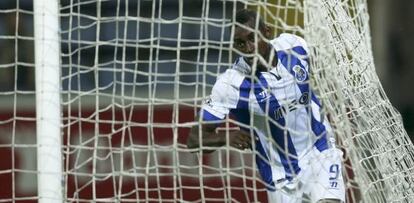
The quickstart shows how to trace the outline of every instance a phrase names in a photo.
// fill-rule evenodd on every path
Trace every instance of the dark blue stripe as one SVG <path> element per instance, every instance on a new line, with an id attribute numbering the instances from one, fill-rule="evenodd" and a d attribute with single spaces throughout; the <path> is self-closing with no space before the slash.
<path id="1" fill-rule="evenodd" d="M 245 78 L 240 86 L 239 91 L 239 100 L 237 105 L 237 109 L 248 109 L 248 102 L 251 86 L 251 84 L 249 80 Z"/>
<path id="2" fill-rule="evenodd" d="M 249 79 L 245 79 L 240 86 L 239 100 L 237 105 L 237 109 L 232 109 L 230 112 L 235 118 L 238 122 L 242 123 L 247 126 L 250 126 L 250 115 L 248 105 L 248 100 L 251 88 L 251 83 Z M 262 179 L 266 184 L 266 188 L 271 191 L 275 191 L 275 185 L 273 181 L 272 171 L 269 163 L 269 159 L 259 139 L 255 139 L 255 149 L 259 152 L 256 155 L 256 162 L 259 172 L 261 175 Z M 240 126 L 240 129 L 250 133 L 250 129 L 245 127 Z M 255 137 L 259 137 L 258 136 L 255 131 Z"/>
<path id="3" fill-rule="evenodd" d="M 289 132 L 285 134 L 284 130 L 275 125 L 272 121 L 269 121 L 269 124 L 272 138 L 274 139 L 278 146 L 277 149 L 281 162 L 285 170 L 287 179 L 291 179 L 294 175 L 298 174 L 301 169 L 298 164 L 297 154 L 295 149 L 291 138 Z M 254 92 L 259 105 L 263 111 L 268 114 L 268 116 L 278 123 L 281 127 L 286 125 L 285 120 L 283 116 L 276 116 L 278 108 L 282 108 L 273 94 L 269 93 L 270 95 L 269 100 L 261 101 L 262 97 L 258 94 L 265 90 L 267 90 L 268 84 L 262 74 L 258 75 L 259 79 L 259 84 L 256 84 L 255 87 Z M 268 110 L 266 110 L 267 103 L 268 101 Z"/>
<path id="4" fill-rule="evenodd" d="M 311 112 L 311 126 L 312 130 L 317 137 L 317 141 L 313 145 L 320 151 L 322 151 L 329 148 L 327 140 L 326 129 L 322 122 L 317 121 Z M 292 68 L 296 65 L 298 65 L 303 68 L 305 68 L 299 59 L 293 54 L 288 54 L 283 51 L 278 51 L 278 56 L 284 67 L 295 77 L 295 73 Z M 309 82 L 307 82 L 309 79 L 309 72 L 306 78 L 303 83 L 297 83 L 298 86 L 302 94 L 307 93 L 311 95 L 311 100 L 315 102 L 320 107 L 320 102 L 316 97 L 310 90 L 309 86 Z M 294 47 L 298 53 L 301 54 L 307 52 L 301 47 Z M 309 114 L 309 112 L 311 107 L 309 105 L 306 109 Z"/>
<path id="5" fill-rule="evenodd" d="M 317 98 L 315 94 L 312 94 L 312 98 L 311 96 L 312 100 L 313 101 L 320 107 L 321 107 L 321 103 L 320 102 Z"/>
<path id="6" fill-rule="evenodd" d="M 312 118 L 311 123 L 312 129 L 316 136 L 317 136 L 317 140 L 314 145 L 317 149 L 321 152 L 329 148 L 327 134 L 325 125 L 323 123 L 323 118 L 319 118 L 322 122 L 317 121 L 313 114 L 312 113 Z M 321 106 L 320 101 L 317 99 L 315 94 L 312 94 L 312 101 L 318 105 L 320 108 Z"/>
<path id="7" fill-rule="evenodd" d="M 306 55 L 307 57 L 308 54 L 305 49 L 301 46 L 295 46 L 297 47 L 293 47 L 292 50 L 301 55 Z"/>
<path id="8" fill-rule="evenodd" d="M 301 55 L 307 56 L 303 59 L 309 64 L 309 59 L 308 54 L 305 49 L 301 46 L 295 46 L 297 47 L 293 47 L 292 50 Z"/>
<path id="9" fill-rule="evenodd" d="M 261 139 L 255 139 L 255 148 L 258 153 L 256 153 L 256 164 L 257 166 L 262 179 L 266 184 L 266 188 L 271 191 L 275 191 L 275 185 L 273 181 L 273 178 L 271 166 L 269 164 L 269 159 L 260 140 Z M 250 114 L 248 109 L 232 109 L 230 112 L 235 118 L 238 122 L 242 123 L 248 126 L 250 126 Z M 240 126 L 241 130 L 245 131 L 250 133 L 250 129 L 245 127 Z M 255 137 L 259 137 L 255 131 L 254 133 Z"/>
<path id="10" fill-rule="evenodd" d="M 294 73 L 293 67 L 297 65 L 304 69 L 306 72 L 306 68 L 296 56 L 292 54 L 288 54 L 284 51 L 281 51 L 281 50 L 277 52 L 277 54 L 284 67 L 286 68 L 291 75 L 295 76 L 295 71 Z M 309 74 L 307 70 L 307 74 L 305 80 L 302 82 L 298 83 L 299 88 L 301 88 L 301 86 L 307 86 L 309 85 L 307 81 L 309 80 Z"/>
<path id="11" fill-rule="evenodd" d="M 214 121 L 223 120 L 219 118 L 209 112 L 205 110 L 204 109 L 202 113 L 203 117 L 203 121 Z"/>
<path id="12" fill-rule="evenodd" d="M 317 140 L 314 144 L 314 145 L 318 150 L 319 151 L 321 152 L 327 149 L 329 149 L 329 146 L 327 138 L 327 137 L 325 129 L 322 133 L 324 134 L 319 134 L 317 138 Z"/>

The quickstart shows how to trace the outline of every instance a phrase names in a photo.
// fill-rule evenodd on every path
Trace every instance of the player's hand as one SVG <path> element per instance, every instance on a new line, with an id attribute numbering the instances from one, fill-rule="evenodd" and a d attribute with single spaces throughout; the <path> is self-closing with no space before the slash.
<path id="1" fill-rule="evenodd" d="M 244 150 L 245 149 L 250 149 L 252 148 L 251 143 L 251 137 L 250 133 L 243 131 L 239 130 L 237 131 L 230 131 L 229 134 L 229 145 L 238 149 Z"/>

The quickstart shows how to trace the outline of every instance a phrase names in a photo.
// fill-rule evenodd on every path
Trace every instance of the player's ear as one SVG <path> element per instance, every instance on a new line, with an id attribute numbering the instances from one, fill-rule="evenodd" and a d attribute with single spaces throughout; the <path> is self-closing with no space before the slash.
<path id="1" fill-rule="evenodd" d="M 265 25 L 263 29 L 263 33 L 265 38 L 270 39 L 272 36 L 272 30 L 269 26 Z"/>

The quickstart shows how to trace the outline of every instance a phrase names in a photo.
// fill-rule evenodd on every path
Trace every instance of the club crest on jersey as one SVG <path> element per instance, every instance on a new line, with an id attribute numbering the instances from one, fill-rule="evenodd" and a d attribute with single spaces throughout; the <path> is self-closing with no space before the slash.
<path id="1" fill-rule="evenodd" d="M 297 65 L 293 67 L 294 74 L 296 79 L 300 82 L 301 82 L 305 81 L 307 77 L 307 73 L 305 69 L 302 67 L 298 65 Z"/>

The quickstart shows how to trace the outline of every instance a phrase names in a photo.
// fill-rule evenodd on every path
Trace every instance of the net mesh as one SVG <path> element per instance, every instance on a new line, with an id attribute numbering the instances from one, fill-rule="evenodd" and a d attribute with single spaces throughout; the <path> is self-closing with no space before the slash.
<path id="1" fill-rule="evenodd" d="M 69 201 L 83 200 L 149 202 L 204 201 L 221 202 L 235 198 L 239 201 L 249 201 L 257 198 L 256 191 L 265 191 L 253 185 L 257 185 L 253 169 L 251 158 L 248 154 L 231 154 L 226 150 L 213 155 L 205 160 L 189 152 L 185 145 L 189 126 L 196 124 L 193 120 L 201 101 L 208 95 L 216 76 L 232 63 L 229 38 L 232 24 L 230 18 L 237 5 L 233 2 L 207 1 L 98 1 L 81 2 L 69 1 L 61 4 L 62 44 L 62 74 L 64 115 L 66 192 Z"/>
<path id="2" fill-rule="evenodd" d="M 402 125 L 402 120 L 399 114 L 392 106 L 386 96 L 375 71 L 371 49 L 367 10 L 365 1 L 335 1 L 307 1 L 305 8 L 309 9 L 308 13 L 305 38 L 314 48 L 314 54 L 311 60 L 315 73 L 314 82 L 325 102 L 327 111 L 331 116 L 337 135 L 346 151 L 355 175 L 353 179 L 361 189 L 362 194 L 361 198 L 367 202 L 409 202 L 413 195 L 412 178 L 413 168 L 413 146 Z M 323 25 L 317 29 L 315 25 Z"/>
<path id="3" fill-rule="evenodd" d="M 7 202 L 28 200 L 32 200 L 36 199 L 36 141 L 35 137 L 33 136 L 36 129 L 36 120 L 34 110 L 34 105 L 35 101 L 34 94 L 34 59 L 33 50 L 34 43 L 33 34 L 33 25 L 25 22 L 33 22 L 33 10 L 30 6 L 19 1 L 11 2 L 3 2 L 0 3 L 0 46 L 2 50 L 2 54 L 0 54 L 0 107 L 0 157 L 2 161 L 0 163 L 0 202 Z"/>

